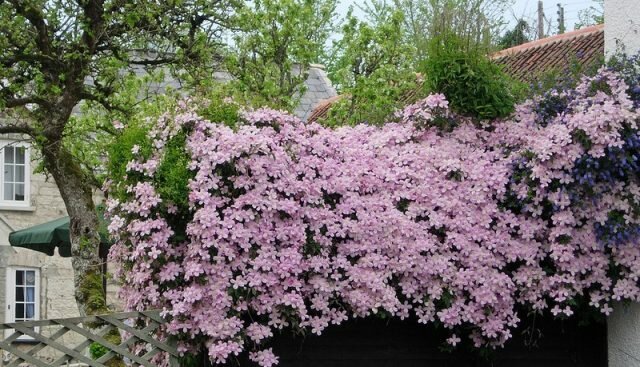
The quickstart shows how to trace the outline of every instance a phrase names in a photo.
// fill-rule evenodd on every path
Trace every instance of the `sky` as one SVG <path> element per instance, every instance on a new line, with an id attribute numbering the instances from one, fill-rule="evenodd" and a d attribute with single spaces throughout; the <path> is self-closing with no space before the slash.
<path id="1" fill-rule="evenodd" d="M 557 19 L 558 3 L 563 6 L 565 14 L 566 30 L 573 30 L 575 24 L 578 20 L 578 12 L 595 4 L 592 0 L 546 0 L 542 2 L 544 11 L 547 20 L 551 21 L 553 26 L 557 27 Z M 509 14 L 506 14 L 506 17 L 511 23 L 521 17 L 529 21 L 530 24 L 537 21 L 537 0 L 516 0 L 516 1 Z"/>
<path id="2" fill-rule="evenodd" d="M 568 31 L 574 29 L 574 25 L 578 19 L 578 12 L 583 9 L 595 4 L 592 0 L 543 0 L 543 7 L 547 21 L 550 21 L 554 30 L 557 29 L 557 13 L 558 9 L 557 4 L 559 3 L 565 8 L 565 18 L 566 28 Z M 535 24 L 537 21 L 537 6 L 538 0 L 515 0 L 513 5 L 505 15 L 506 20 L 515 25 L 517 19 L 522 18 L 529 21 L 530 24 Z M 357 4 L 362 5 L 367 0 L 341 0 L 338 9 L 338 14 L 345 14 L 350 5 Z M 356 15 L 359 13 L 356 11 Z"/>

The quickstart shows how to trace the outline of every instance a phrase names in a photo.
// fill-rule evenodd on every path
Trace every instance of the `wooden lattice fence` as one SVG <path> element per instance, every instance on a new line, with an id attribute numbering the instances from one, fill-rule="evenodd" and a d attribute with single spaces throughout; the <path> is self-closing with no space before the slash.
<path id="1" fill-rule="evenodd" d="M 0 349 L 11 355 L 7 367 L 17 367 L 25 364 L 38 367 L 67 366 L 74 363 L 78 366 L 104 367 L 106 362 L 119 355 L 132 366 L 156 367 L 150 360 L 160 352 L 168 353 L 171 359 L 171 366 L 179 366 L 176 347 L 168 343 L 154 339 L 154 332 L 165 322 L 158 311 L 139 312 L 115 313 L 106 315 L 0 324 L 0 328 L 6 335 L 8 329 L 11 334 L 0 342 Z M 108 350 L 104 355 L 95 360 L 88 355 L 88 347 L 94 343 L 98 343 Z M 105 336 L 116 327 L 125 336 L 119 345 L 112 344 Z M 143 352 L 133 353 L 130 348 L 137 344 Z M 41 355 L 55 356 L 43 361 Z M 26 337 L 32 344 L 27 345 L 23 342 Z M 140 324 L 134 320 L 145 320 Z"/>

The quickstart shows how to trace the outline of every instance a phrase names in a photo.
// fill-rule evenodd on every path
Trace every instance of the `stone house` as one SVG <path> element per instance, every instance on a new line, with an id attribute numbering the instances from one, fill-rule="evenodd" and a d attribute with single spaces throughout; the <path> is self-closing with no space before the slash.
<path id="1" fill-rule="evenodd" d="M 65 205 L 54 182 L 34 170 L 38 163 L 32 160 L 33 154 L 28 142 L 22 141 L 19 136 L 6 136 L 0 139 L 0 240 L 0 319 L 6 322 L 25 321 L 39 319 L 65 318 L 78 316 L 78 310 L 74 299 L 73 272 L 70 258 L 63 258 L 58 255 L 50 256 L 34 251 L 10 246 L 8 239 L 10 232 L 36 225 L 66 216 Z M 305 91 L 295 112 L 296 116 L 304 120 L 319 101 L 334 96 L 336 92 L 321 65 L 311 65 L 305 84 Z M 118 309 L 115 294 L 115 284 L 108 284 L 108 302 L 114 309 Z M 154 86 L 159 93 L 165 87 L 180 88 L 176 80 L 169 80 Z M 229 80 L 230 76 L 223 72 L 216 72 L 216 78 L 221 81 Z M 18 342 L 31 343 L 26 338 Z M 41 355 L 46 360 L 54 356 Z"/>
<path id="2" fill-rule="evenodd" d="M 20 321 L 44 318 L 56 318 L 77 316 L 78 312 L 74 297 L 72 259 L 58 256 L 50 256 L 26 249 L 10 247 L 8 240 L 9 233 L 15 230 L 39 224 L 66 215 L 65 207 L 55 183 L 46 180 L 45 176 L 32 172 L 36 162 L 31 161 L 31 149 L 27 143 L 3 138 L 0 142 L 0 163 L 3 168 L 0 172 L 0 179 L 3 183 L 0 204 L 0 318 L 6 322 Z M 7 357 L 4 353 L 3 360 Z"/>

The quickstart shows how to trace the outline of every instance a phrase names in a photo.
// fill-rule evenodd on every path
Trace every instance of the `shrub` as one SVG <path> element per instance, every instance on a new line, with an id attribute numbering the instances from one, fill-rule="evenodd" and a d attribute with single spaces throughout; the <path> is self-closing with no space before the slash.
<path id="1" fill-rule="evenodd" d="M 452 110 L 462 114 L 481 119 L 490 119 L 507 116 L 514 111 L 515 100 L 514 93 L 514 82 L 495 64 L 483 54 L 482 49 L 466 48 L 463 40 L 451 34 L 444 34 L 433 39 L 430 44 L 428 55 L 421 69 L 425 77 L 425 88 L 432 93 L 442 93 L 448 97 Z"/>
<path id="2" fill-rule="evenodd" d="M 513 119 L 495 121 L 489 129 L 452 113 L 444 96 L 435 94 L 397 113 L 396 122 L 379 126 L 359 125 L 334 129 L 304 123 L 287 114 L 267 109 L 240 113 L 233 127 L 207 120 L 195 113 L 202 108 L 192 102 L 183 103 L 150 126 L 150 156 L 135 154 L 124 177 L 114 177 L 109 203 L 110 230 L 116 241 L 110 255 L 123 282 L 122 293 L 128 309 L 162 308 L 168 321 L 164 333 L 180 338 L 180 351 L 205 350 L 213 362 L 222 363 L 245 350 L 261 367 L 273 366 L 278 360 L 266 343 L 276 330 L 288 327 L 319 333 L 348 319 L 378 314 L 400 318 L 415 317 L 420 323 L 439 323 L 451 332 L 447 342 L 493 347 L 503 345 L 519 322 L 518 308 L 565 318 L 589 308 L 607 316 L 614 300 L 640 300 L 640 198 L 638 112 L 620 73 L 602 70 L 594 77 L 584 77 L 576 88 L 560 92 L 550 102 L 544 96 L 517 106 Z M 167 182 L 155 167 L 170 156 L 174 146 L 185 150 L 188 170 L 187 204 L 162 193 Z"/>
<path id="3" fill-rule="evenodd" d="M 109 349 L 96 342 L 92 342 L 89 348 L 90 355 L 92 359 L 97 360 L 108 352 L 109 352 Z"/>

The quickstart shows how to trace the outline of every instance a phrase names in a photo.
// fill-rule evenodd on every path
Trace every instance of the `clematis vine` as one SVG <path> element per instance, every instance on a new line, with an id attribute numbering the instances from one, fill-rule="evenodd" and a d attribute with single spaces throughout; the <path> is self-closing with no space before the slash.
<path id="1" fill-rule="evenodd" d="M 264 109 L 243 112 L 234 127 L 199 117 L 194 101 L 183 101 L 175 111 L 162 116 L 151 126 L 149 149 L 127 148 L 133 155 L 125 177 L 112 177 L 109 194 L 110 230 L 117 241 L 109 256 L 121 266 L 115 274 L 123 281 L 122 296 L 130 310 L 161 309 L 168 321 L 164 333 L 179 338 L 181 352 L 206 349 L 212 361 L 220 364 L 245 351 L 259 366 L 268 367 L 279 363 L 268 343 L 277 328 L 302 328 L 316 334 L 347 320 L 381 314 L 426 324 L 437 322 L 450 330 L 449 344 L 471 343 L 476 346 L 503 346 L 519 323 L 519 308 L 566 318 L 579 311 L 576 299 L 586 300 L 587 305 L 608 315 L 613 300 L 640 301 L 640 205 L 638 113 L 627 91 L 629 87 L 618 74 L 603 69 L 596 77 L 583 79 L 577 88 L 554 93 L 552 103 L 542 98 L 524 102 L 511 118 L 480 126 L 451 113 L 444 95 L 433 95 L 397 113 L 394 120 L 381 127 L 362 125 L 332 129 L 313 123 L 307 124 L 283 112 Z M 183 202 L 165 193 L 166 180 L 160 177 L 170 148 L 179 145 L 187 155 L 188 187 Z"/>

